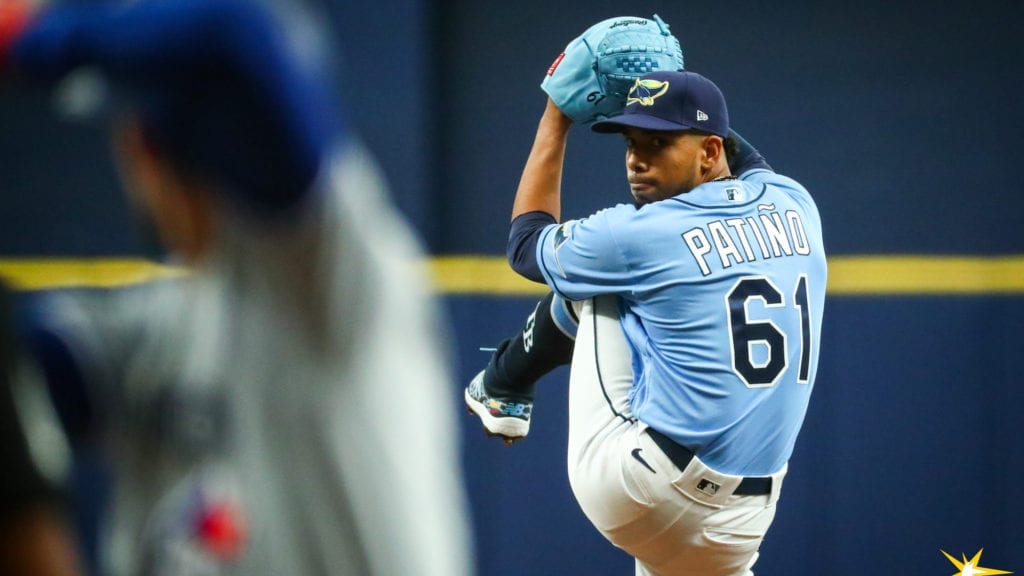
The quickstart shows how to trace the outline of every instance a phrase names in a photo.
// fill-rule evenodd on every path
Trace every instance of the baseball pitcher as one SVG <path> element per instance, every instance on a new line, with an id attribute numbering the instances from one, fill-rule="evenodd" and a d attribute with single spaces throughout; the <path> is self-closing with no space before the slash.
<path id="1" fill-rule="evenodd" d="M 626 174 L 633 200 L 581 219 L 559 223 L 561 172 L 567 134 L 573 123 L 591 120 L 574 112 L 581 102 L 544 83 L 549 99 L 515 197 L 508 251 L 512 267 L 529 279 L 545 282 L 554 291 L 538 307 L 520 334 L 506 341 L 465 391 L 466 403 L 490 432 L 512 440 L 526 436 L 532 411 L 532 387 L 536 377 L 571 355 L 568 464 L 571 487 L 585 514 L 608 540 L 635 557 L 638 575 L 750 576 L 761 541 L 772 522 L 790 457 L 813 389 L 818 357 L 827 267 L 817 209 L 803 185 L 774 172 L 757 151 L 731 130 L 725 98 L 714 83 L 695 72 L 659 69 L 634 79 L 620 114 L 605 115 L 591 126 L 595 132 L 620 134 L 624 141 Z"/>

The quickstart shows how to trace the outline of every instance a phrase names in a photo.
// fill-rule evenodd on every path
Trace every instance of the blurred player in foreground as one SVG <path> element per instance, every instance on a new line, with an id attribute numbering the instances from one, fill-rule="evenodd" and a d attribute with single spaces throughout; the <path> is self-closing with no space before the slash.
<path id="1" fill-rule="evenodd" d="M 228 0 L 141 0 L 55 5 L 29 17 L 0 50 L 7 55 L 8 75 L 49 86 L 85 65 L 100 70 L 116 90 L 115 150 L 133 202 L 154 222 L 163 241 L 192 271 L 185 277 L 110 293 L 73 293 L 45 299 L 31 334 L 65 422 L 88 434 L 99 428 L 111 451 L 115 474 L 114 503 L 101 547 L 105 575 L 467 575 L 472 549 L 457 459 L 457 438 L 448 405 L 435 400 L 449 390 L 448 350 L 415 239 L 388 201 L 373 163 L 343 123 L 295 49 L 294 39 L 260 3 Z"/>
<path id="2" fill-rule="evenodd" d="M 715 84 L 697 73 L 669 70 L 642 75 L 631 87 L 623 113 L 593 123 L 594 132 L 622 134 L 625 145 L 625 165 L 633 202 L 559 224 L 562 166 L 569 130 L 575 121 L 587 121 L 587 104 L 571 95 L 588 91 L 545 88 L 550 96 L 516 194 L 508 251 L 512 268 L 529 279 L 546 283 L 554 291 L 538 305 L 520 334 L 503 342 L 486 369 L 473 378 L 464 397 L 487 431 L 513 441 L 528 434 L 536 378 L 571 357 L 568 465 L 572 489 L 585 514 L 607 539 L 636 558 L 636 573 L 675 576 L 749 576 L 774 515 L 788 463 L 807 408 L 817 367 L 826 274 L 820 219 L 812 198 L 798 182 L 775 173 L 758 152 L 731 130 L 725 98 Z"/>

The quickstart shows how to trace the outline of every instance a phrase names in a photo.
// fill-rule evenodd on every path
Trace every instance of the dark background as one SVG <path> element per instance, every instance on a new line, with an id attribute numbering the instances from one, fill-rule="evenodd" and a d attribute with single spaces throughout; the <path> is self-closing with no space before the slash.
<path id="1" fill-rule="evenodd" d="M 1024 118 L 1021 110 L 1024 4 L 1018 1 L 919 3 L 867 0 L 857 3 L 736 2 L 726 3 L 564 1 L 559 3 L 386 0 L 355 4 L 322 0 L 318 4 L 336 26 L 341 87 L 350 121 L 380 160 L 398 203 L 435 255 L 503 253 L 512 197 L 545 99 L 538 85 L 551 61 L 571 38 L 604 17 L 662 15 L 682 42 L 688 68 L 712 77 L 728 96 L 733 126 L 760 149 L 776 169 L 803 182 L 819 203 L 829 255 L 1007 255 L 1024 253 L 1024 191 L 1017 176 Z M 790 468 L 777 519 L 762 549 L 757 574 L 848 575 L 867 573 L 945 575 L 954 569 L 939 551 L 970 557 L 984 546 L 983 566 L 1024 573 L 1024 458 L 1018 421 L 1024 401 L 1020 357 L 1024 349 L 1024 294 L 963 296 L 833 296 L 827 301 L 820 368 L 814 398 Z M 0 256 L 121 256 L 148 252 L 117 189 L 101 127 L 91 122 L 69 123 L 52 114 L 51 95 L 4 90 L 0 96 Z M 566 373 L 560 371 L 543 380 L 531 437 L 510 449 L 485 439 L 473 419 L 462 418 L 465 476 L 473 506 L 481 575 L 632 574 L 632 560 L 603 541 L 578 510 L 565 475 Z M 488 359 L 478 348 L 491 345 L 518 328 L 534 302 L 533 297 L 444 296 L 454 330 L 459 379 L 446 401 L 461 404 L 461 387 Z M 571 138 L 564 184 L 564 217 L 578 217 L 627 198 L 620 140 L 576 128 Z"/>

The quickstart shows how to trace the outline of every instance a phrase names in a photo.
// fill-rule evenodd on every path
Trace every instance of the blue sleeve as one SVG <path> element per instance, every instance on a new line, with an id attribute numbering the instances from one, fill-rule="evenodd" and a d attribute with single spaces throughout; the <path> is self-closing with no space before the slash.
<path id="1" fill-rule="evenodd" d="M 52 488 L 33 460 L 24 426 L 21 421 L 14 396 L 14 381 L 16 377 L 17 347 L 5 309 L 1 314 L 4 322 L 0 327 L 0 468 L 3 472 L 3 480 L 0 484 L 0 523 L 5 528 L 15 525 L 11 520 L 19 516 L 25 510 L 41 502 L 53 502 L 56 498 Z M 0 306 L 7 307 L 8 302 L 4 301 Z"/>
<path id="2" fill-rule="evenodd" d="M 537 245 L 540 235 L 544 228 L 552 224 L 556 224 L 557 220 L 552 215 L 542 211 L 524 213 L 513 220 L 510 231 L 506 250 L 509 263 L 515 271 L 526 278 L 539 283 L 545 283 L 544 277 L 537 262 Z"/>
<path id="3" fill-rule="evenodd" d="M 548 286 L 564 299 L 576 301 L 602 294 L 630 294 L 638 287 L 638 281 L 627 253 L 631 248 L 620 243 L 619 236 L 630 246 L 643 245 L 648 233 L 637 216 L 637 209 L 631 205 L 620 205 L 599 212 L 585 219 L 567 221 L 558 225 L 549 225 L 541 231 L 536 250 L 539 267 Z"/>
<path id="4" fill-rule="evenodd" d="M 141 0 L 134 2 L 79 2 L 46 8 L 15 43 L 11 56 L 14 70 L 27 78 L 51 84 L 79 66 L 93 66 L 102 71 L 142 121 L 146 135 L 178 168 L 211 181 L 245 207 L 268 213 L 288 208 L 307 193 L 333 137 L 340 134 L 341 125 L 326 100 L 326 90 L 319 90 L 287 45 L 284 33 L 258 3 L 239 0 Z"/>
<path id="5" fill-rule="evenodd" d="M 66 434 L 73 443 L 89 436 L 96 424 L 93 404 L 87 391 L 85 380 L 79 365 L 63 337 L 45 323 L 43 310 L 46 304 L 46 294 L 26 296 L 18 312 L 18 331 L 26 349 L 43 374 L 55 412 Z"/>
<path id="6" fill-rule="evenodd" d="M 729 166 L 732 174 L 738 176 L 750 170 L 759 169 L 774 171 L 757 149 L 732 129 L 730 129 L 729 135 L 737 144 L 738 150 L 735 158 L 729 159 Z"/>

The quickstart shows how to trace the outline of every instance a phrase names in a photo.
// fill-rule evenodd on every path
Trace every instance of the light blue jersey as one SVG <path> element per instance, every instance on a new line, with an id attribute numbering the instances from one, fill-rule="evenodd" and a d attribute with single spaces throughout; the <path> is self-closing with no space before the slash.
<path id="1" fill-rule="evenodd" d="M 634 386 L 629 400 L 636 418 L 696 452 L 703 462 L 723 473 L 748 476 L 774 474 L 788 462 L 807 407 L 816 374 L 827 273 L 819 213 L 809 193 L 796 181 L 768 170 L 751 170 L 738 179 L 706 183 L 684 194 L 638 208 L 623 204 L 585 218 L 545 227 L 538 242 L 537 259 L 548 286 L 569 301 L 610 293 L 620 296 L 623 330 L 632 349 Z"/>

